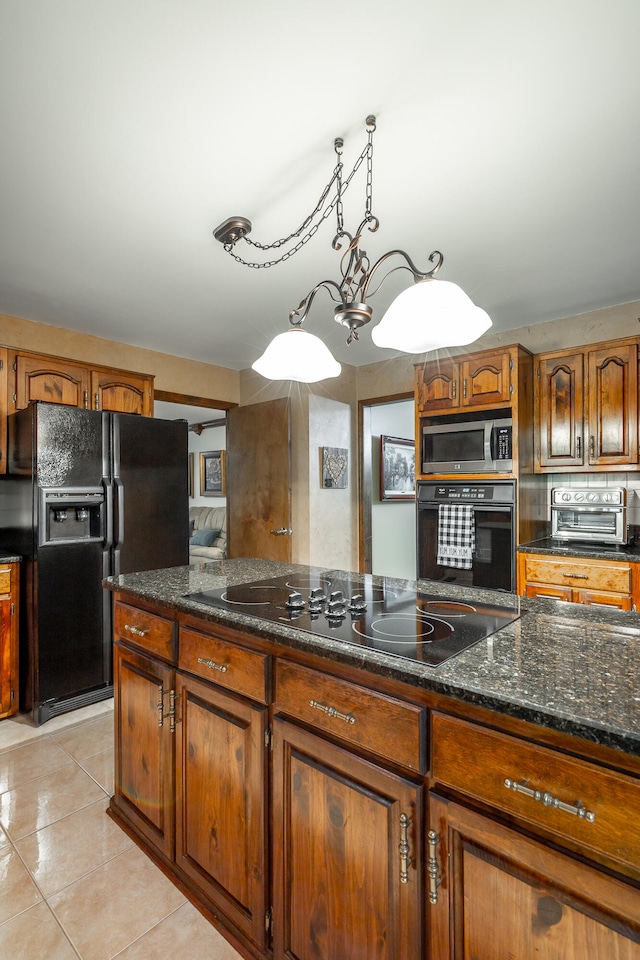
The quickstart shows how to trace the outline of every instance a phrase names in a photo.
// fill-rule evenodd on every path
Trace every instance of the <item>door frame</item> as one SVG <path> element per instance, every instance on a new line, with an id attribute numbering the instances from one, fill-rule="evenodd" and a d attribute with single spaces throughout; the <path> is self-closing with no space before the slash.
<path id="1" fill-rule="evenodd" d="M 372 493 L 374 480 L 372 466 L 372 451 L 371 408 L 414 399 L 414 390 L 358 401 L 358 485 L 359 489 L 358 504 L 358 560 L 360 573 L 372 573 Z"/>

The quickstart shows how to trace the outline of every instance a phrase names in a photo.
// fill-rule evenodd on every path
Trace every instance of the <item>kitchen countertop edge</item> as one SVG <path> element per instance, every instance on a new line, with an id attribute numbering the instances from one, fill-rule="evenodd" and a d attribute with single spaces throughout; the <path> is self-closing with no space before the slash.
<path id="1" fill-rule="evenodd" d="M 292 626 L 263 621 L 254 616 L 215 609 L 185 598 L 183 594 L 226 584 L 248 582 L 289 572 L 327 573 L 327 568 L 256 560 L 228 560 L 111 577 L 103 582 L 107 589 L 213 623 L 219 623 L 290 648 L 303 650 L 365 671 L 574 736 L 599 745 L 640 757 L 640 697 L 625 666 L 640 650 L 640 618 L 637 614 L 614 611 L 603 613 L 594 608 L 550 600 L 526 599 L 484 590 L 470 590 L 430 581 L 418 581 L 419 588 L 446 595 L 517 605 L 523 616 L 497 633 L 437 667 L 313 635 Z M 576 663 L 566 665 L 569 681 L 573 672 L 577 691 L 587 690 L 587 701 L 577 696 L 571 711 L 573 693 L 562 680 L 563 662 L 547 662 L 562 643 L 569 643 Z M 604 671 L 600 645 L 612 641 L 624 646 L 626 658 L 614 658 Z M 607 687 L 590 694 L 595 675 Z M 331 570 L 332 574 L 358 579 L 360 574 Z M 384 579 L 400 586 L 415 585 L 411 581 Z M 565 702 L 553 703 L 554 693 Z M 601 640 L 602 630 L 611 635 Z M 536 657 L 538 646 L 543 652 Z"/>

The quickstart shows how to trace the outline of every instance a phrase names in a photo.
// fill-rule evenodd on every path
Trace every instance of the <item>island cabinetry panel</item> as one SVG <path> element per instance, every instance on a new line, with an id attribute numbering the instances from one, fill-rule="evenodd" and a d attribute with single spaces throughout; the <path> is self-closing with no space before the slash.
<path id="1" fill-rule="evenodd" d="M 282 659 L 278 661 L 276 671 L 276 709 L 308 725 L 319 732 L 340 739 L 412 771 L 421 772 L 426 771 L 427 713 L 426 708 L 393 698 Z"/>
<path id="2" fill-rule="evenodd" d="M 421 960 L 423 956 L 423 928 L 424 896 L 422 847 L 423 787 L 419 781 L 389 769 L 276 714 L 274 722 L 273 779 L 273 834 L 274 880 L 273 903 L 273 956 L 278 960 L 354 957 L 364 960 Z"/>
<path id="3" fill-rule="evenodd" d="M 621 960 L 640 960 L 639 890 L 544 844 L 477 810 L 432 791 L 430 798 L 429 868 L 433 876 L 430 895 L 429 960 L 452 960 L 459 957 L 493 960 L 497 958 L 544 958 L 548 960 L 585 960 L 589 958 L 614 958 Z"/>
<path id="4" fill-rule="evenodd" d="M 19 565 L 15 563 L 0 563 L 0 719 L 15 714 L 18 709 L 18 649 Z"/>
<path id="5" fill-rule="evenodd" d="M 625 340 L 539 355 L 536 359 L 535 399 L 536 463 L 536 472 L 620 470 L 638 463 L 638 345 L 636 340 Z"/>
<path id="6" fill-rule="evenodd" d="M 640 809 L 640 780 L 614 770 L 608 770 L 553 749 L 529 742 L 453 717 L 434 712 L 432 720 L 432 774 L 436 783 L 473 799 L 567 849 L 640 881 L 640 820 L 628 812 Z M 640 926 L 640 890 L 636 890 L 637 921 Z"/>
<path id="7" fill-rule="evenodd" d="M 518 556 L 519 576 L 519 591 L 523 596 L 552 598 L 578 603 L 604 605 L 627 610 L 635 609 L 638 601 L 638 569 L 636 564 L 625 561 L 607 560 L 573 557 L 557 557 L 520 552 Z"/>
<path id="8" fill-rule="evenodd" d="M 48 402 L 84 408 L 153 416 L 153 376 L 117 370 L 39 354 L 12 351 L 11 386 L 8 390 L 12 400 L 11 410 L 23 409 L 32 401 Z"/>
<path id="9" fill-rule="evenodd" d="M 147 652 L 170 662 L 175 662 L 177 657 L 176 628 L 173 621 L 146 610 L 117 600 L 114 605 L 114 632 L 115 636 Z"/>
<path id="10" fill-rule="evenodd" d="M 174 806 L 175 788 L 175 724 L 169 715 L 171 694 L 175 689 L 175 670 L 157 659 L 134 650 L 116 641 L 114 651 L 115 791 L 111 804 L 156 850 L 171 860 L 174 854 L 175 828 Z"/>
<path id="11" fill-rule="evenodd" d="M 267 839 L 267 807 L 268 709 L 213 685 L 179 672 L 177 680 L 179 718 L 176 737 L 177 761 L 176 790 L 176 864 L 215 909 L 219 911 L 261 951 L 265 948 L 268 894 Z"/>

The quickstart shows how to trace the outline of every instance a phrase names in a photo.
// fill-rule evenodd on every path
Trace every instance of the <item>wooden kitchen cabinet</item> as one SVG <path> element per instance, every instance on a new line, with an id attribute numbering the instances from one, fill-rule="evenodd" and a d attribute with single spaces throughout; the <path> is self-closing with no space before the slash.
<path id="1" fill-rule="evenodd" d="M 638 346 L 635 340 L 625 340 L 536 356 L 535 388 L 536 472 L 622 469 L 638 463 Z"/>
<path id="2" fill-rule="evenodd" d="M 13 386 L 8 389 L 11 397 L 10 411 L 24 408 L 32 401 L 49 402 L 78 407 L 140 414 L 146 416 L 153 416 L 153 377 L 146 375 L 111 369 L 39 354 L 14 352 L 11 373 Z"/>
<path id="3" fill-rule="evenodd" d="M 591 558 L 567 557 L 529 553 L 518 553 L 518 591 L 522 596 L 558 599 L 577 603 L 605 605 L 624 610 L 637 609 L 640 588 L 637 565 L 623 560 L 596 560 Z"/>
<path id="4" fill-rule="evenodd" d="M 220 911 L 260 950 L 266 947 L 268 903 L 267 816 L 268 707 L 237 694 L 249 691 L 262 700 L 268 688 L 270 658 L 200 631 L 181 628 L 179 667 L 193 667 L 211 683 L 180 671 L 177 678 L 178 719 L 176 733 L 177 763 L 176 788 L 176 864 L 213 906 Z M 216 684 L 219 678 L 228 690 Z"/>
<path id="5" fill-rule="evenodd" d="M 516 364 L 509 349 L 497 351 L 488 351 L 459 358 L 430 361 L 416 367 L 416 398 L 418 410 L 422 413 L 481 406 L 497 407 L 510 405 L 513 391 L 511 374 Z"/>
<path id="6" fill-rule="evenodd" d="M 169 697 L 175 686 L 175 671 L 155 657 L 142 654 L 117 641 L 114 646 L 115 790 L 111 804 L 153 847 L 169 859 L 173 859 L 175 838 L 174 798 L 175 794 L 175 737 L 171 722 Z"/>
<path id="7" fill-rule="evenodd" d="M 422 766 L 425 710 L 291 663 L 279 661 L 276 666 L 276 690 L 273 757 L 274 957 L 313 960 L 317 957 L 358 957 L 362 960 L 421 960 L 424 899 L 422 849 L 423 786 L 421 780 L 384 762 L 395 750 L 400 762 L 414 768 Z M 352 749 L 368 743 L 368 759 Z"/>
<path id="8" fill-rule="evenodd" d="M 463 955 L 486 960 L 499 956 L 527 957 L 540 956 L 552 960 L 582 960 L 587 957 L 640 959 L 640 894 L 637 887 L 624 882 L 625 874 L 637 878 L 640 826 L 627 812 L 639 808 L 640 788 L 638 781 L 617 772 L 605 770 L 571 756 L 436 711 L 433 717 L 433 777 L 435 784 L 429 799 L 428 871 L 430 876 L 430 942 L 432 958 L 451 958 Z"/>
<path id="9" fill-rule="evenodd" d="M 452 960 L 456 956 L 487 960 L 503 957 L 524 958 L 543 957 L 547 960 L 585 960 L 589 958 L 614 958 L 621 960 L 640 960 L 637 893 L 620 881 L 572 859 L 464 805 L 432 793 L 430 801 L 430 822 L 437 838 L 432 859 L 439 884 L 430 907 L 430 956 L 436 960 Z"/>
<path id="10" fill-rule="evenodd" d="M 274 721 L 274 959 L 312 960 L 317 957 L 357 957 L 366 960 L 419 960 L 423 956 L 422 939 L 423 886 L 420 848 L 422 833 L 422 786 L 301 727 L 277 716 Z"/>
<path id="11" fill-rule="evenodd" d="M 177 643 L 174 622 L 127 603 L 114 603 L 114 697 L 116 738 L 116 786 L 111 808 L 169 862 L 211 910 L 219 912 L 259 950 L 265 949 L 268 890 L 267 827 L 268 696 L 270 689 L 270 658 L 203 631 L 182 626 Z"/>
<path id="12" fill-rule="evenodd" d="M 8 352 L 6 347 L 0 347 L 0 475 L 5 474 L 7 469 L 7 424 L 8 402 Z"/>
<path id="13" fill-rule="evenodd" d="M 107 370 L 90 370 L 90 396 L 93 409 L 115 412 L 130 413 L 146 416 L 153 416 L 153 378 L 147 376 Z"/>
<path id="14" fill-rule="evenodd" d="M 19 598 L 19 563 L 4 563 L 0 561 L 0 719 L 13 715 L 17 712 L 19 703 L 18 690 L 18 620 Z"/>

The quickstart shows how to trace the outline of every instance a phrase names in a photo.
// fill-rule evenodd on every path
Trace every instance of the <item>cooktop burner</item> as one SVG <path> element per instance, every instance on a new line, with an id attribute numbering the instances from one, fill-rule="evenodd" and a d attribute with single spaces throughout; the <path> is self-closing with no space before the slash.
<path id="1" fill-rule="evenodd" d="M 519 618 L 519 611 L 503 605 L 461 602 L 389 584 L 373 584 L 371 575 L 365 575 L 360 582 L 329 575 L 304 576 L 292 575 L 186 594 L 185 598 L 219 609 L 233 610 L 267 621 L 289 624 L 309 633 L 436 666 Z"/>

